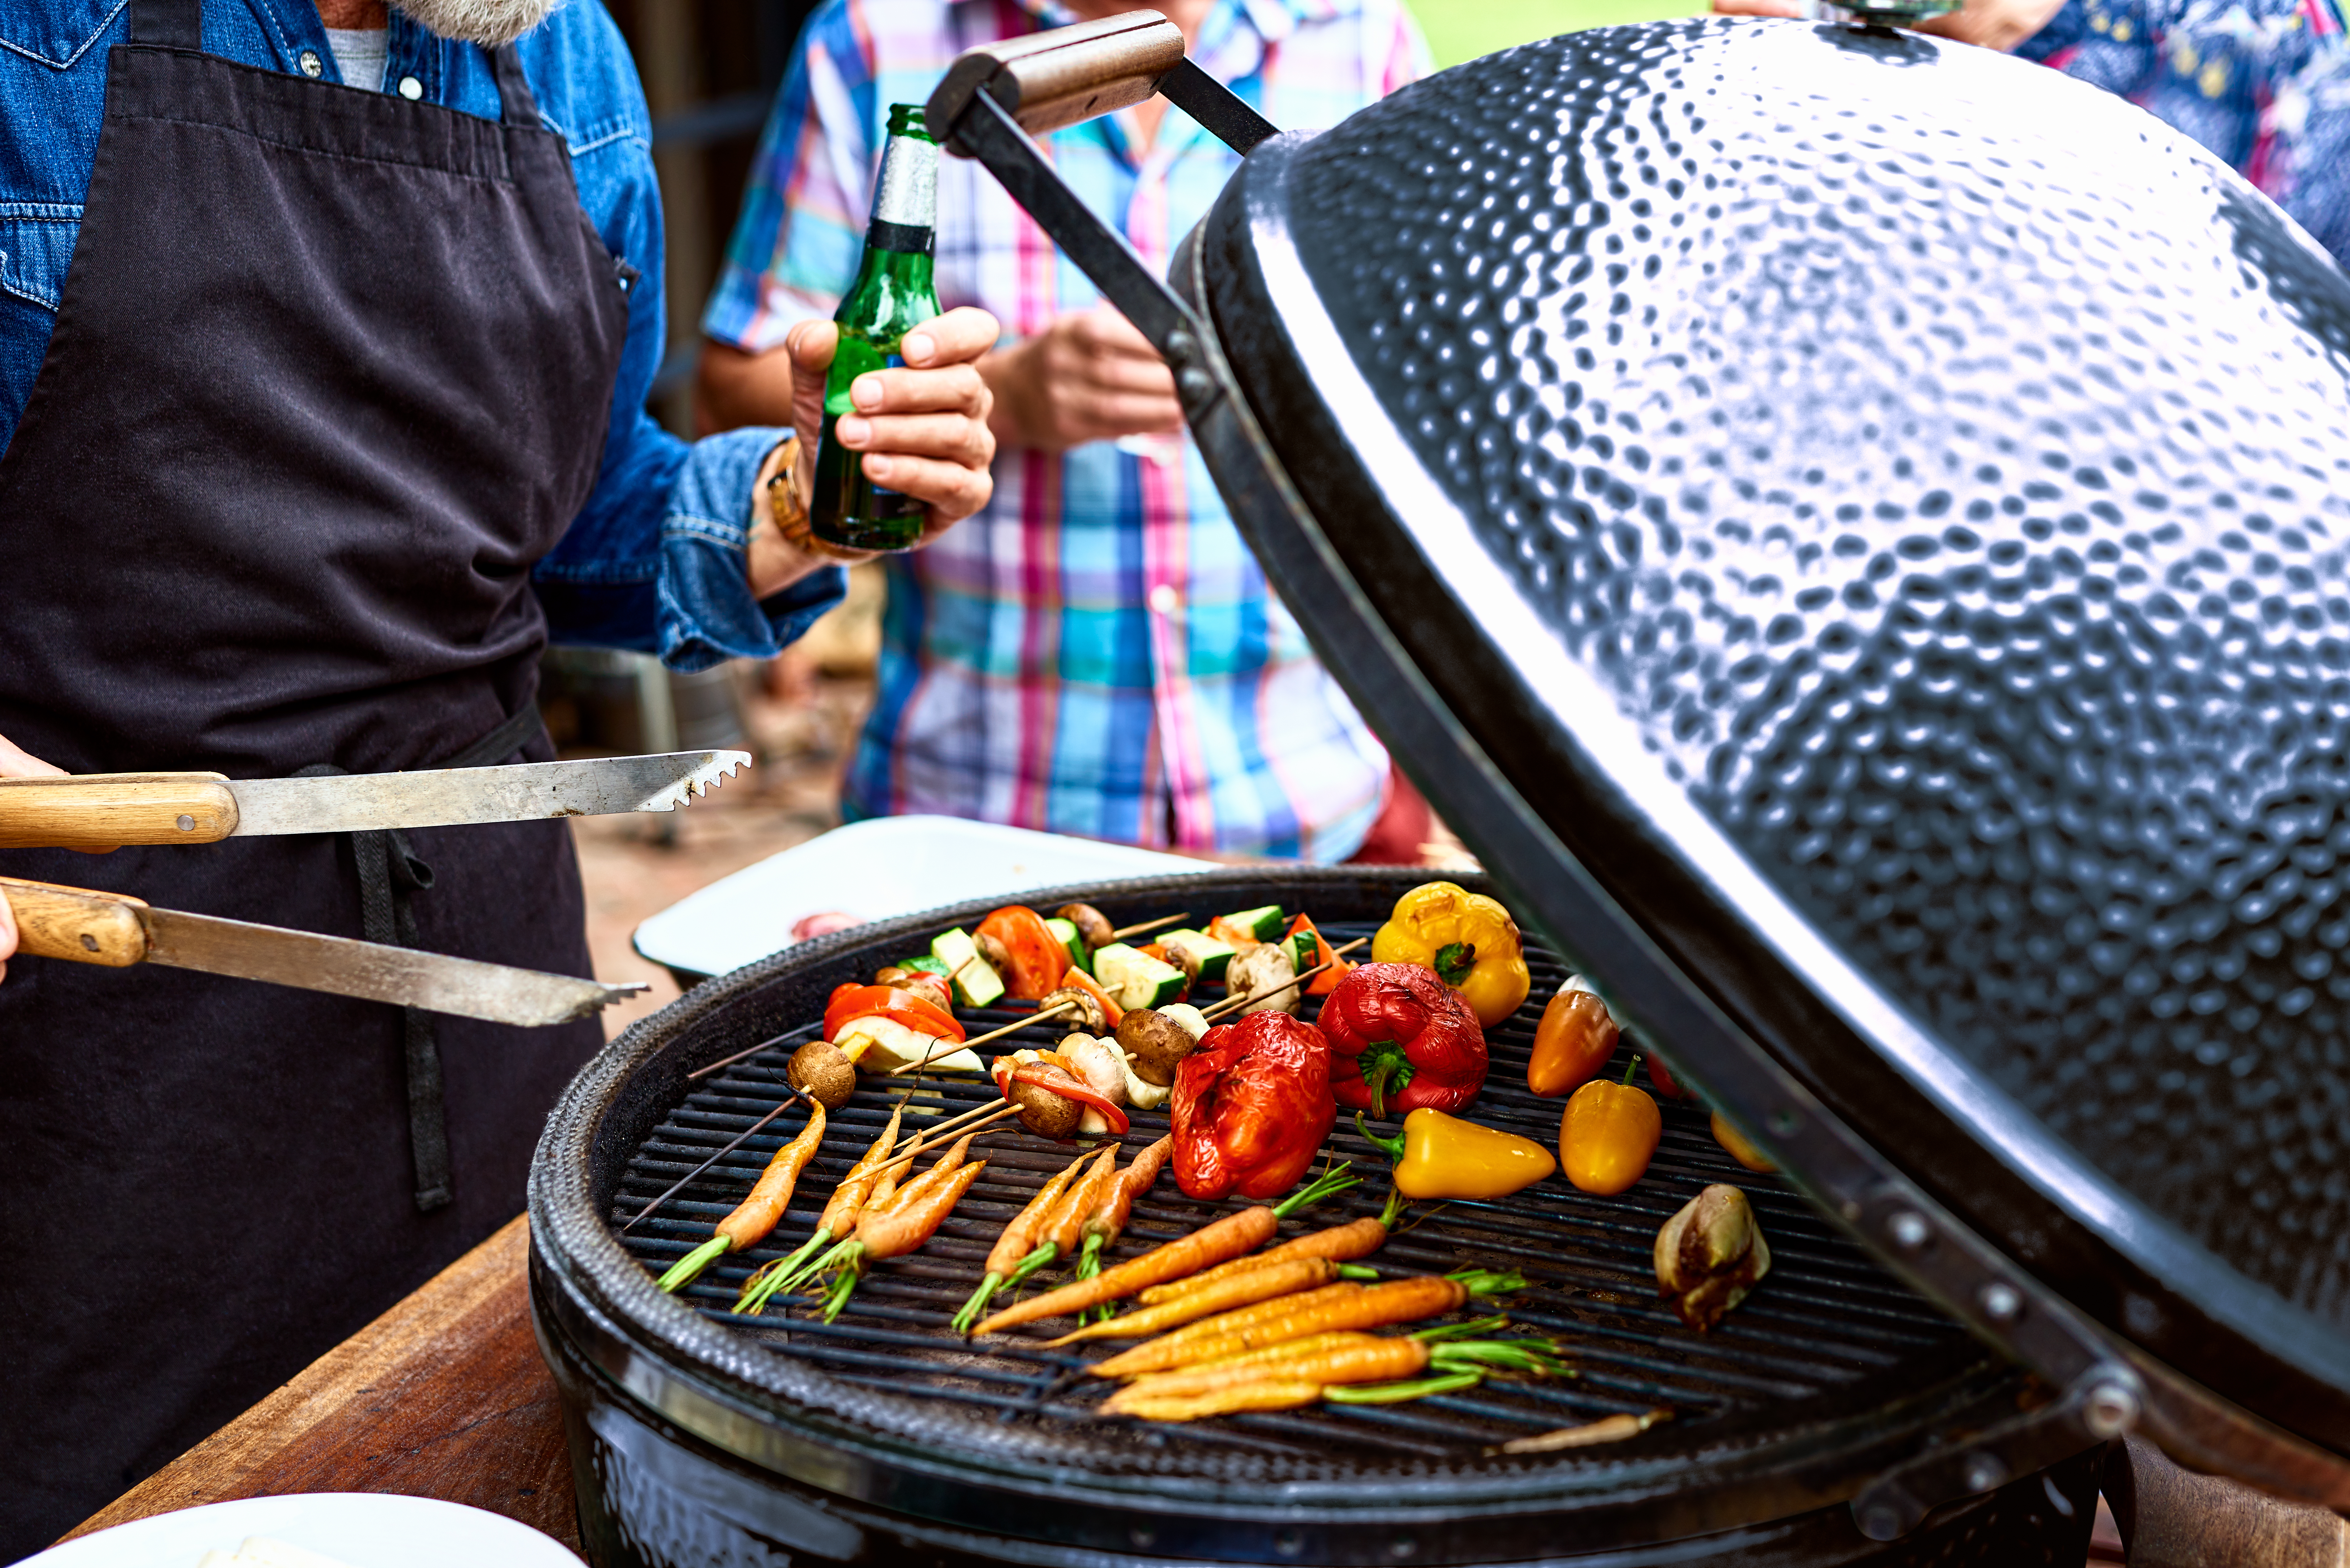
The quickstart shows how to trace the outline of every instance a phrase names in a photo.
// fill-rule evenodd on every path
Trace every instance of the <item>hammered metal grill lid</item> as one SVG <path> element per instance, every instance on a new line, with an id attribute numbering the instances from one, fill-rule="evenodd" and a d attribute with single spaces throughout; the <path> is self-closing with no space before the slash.
<path id="1" fill-rule="evenodd" d="M 2122 99 L 1991 52 L 1842 26 L 1714 21 L 1568 35 L 1445 71 L 1319 135 L 1285 135 L 1255 150 L 1195 242 L 1202 306 L 1274 451 L 1377 618 L 1524 804 L 1716 1002 L 1878 1149 L 2054 1292 L 2147 1352 L 2295 1433 L 2350 1449 L 2350 585 L 2345 582 L 2350 282 L 2230 171 Z M 1476 846 L 1491 825 L 1437 780 L 1438 804 Z M 1278 581 L 1285 523 L 1243 515 Z M 1487 861 L 1522 890 L 1565 872 Z"/>

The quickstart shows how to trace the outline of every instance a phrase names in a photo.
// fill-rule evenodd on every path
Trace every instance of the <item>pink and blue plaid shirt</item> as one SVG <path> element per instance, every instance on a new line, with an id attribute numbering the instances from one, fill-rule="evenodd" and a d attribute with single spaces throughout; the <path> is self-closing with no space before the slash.
<path id="1" fill-rule="evenodd" d="M 1055 458 L 1023 450 L 999 458 L 992 504 L 927 549 L 892 561 L 877 702 L 843 784 L 846 815 L 937 812 L 1132 844 L 1336 860 L 1353 853 L 1378 810 L 1388 761 L 1267 586 L 1188 438 L 1087 445 Z M 811 17 L 765 132 L 728 256 L 702 324 L 709 337 L 756 353 L 776 347 L 796 320 L 831 314 L 858 265 L 881 128 L 891 102 L 920 102 L 961 50 L 1076 19 L 1047 0 L 830 0 Z M 1425 71 L 1425 47 L 1397 0 L 1218 0 L 1193 57 L 1283 129 L 1330 126 Z M 937 277 L 941 304 L 988 308 L 1014 340 L 1098 302 L 1089 283 L 976 162 L 941 159 Z M 1121 122 L 1101 119 L 1054 134 L 1045 148 L 1060 174 L 1162 275 L 1171 248 L 1211 206 L 1239 159 L 1172 107 L 1153 144 L 1138 161 Z"/>

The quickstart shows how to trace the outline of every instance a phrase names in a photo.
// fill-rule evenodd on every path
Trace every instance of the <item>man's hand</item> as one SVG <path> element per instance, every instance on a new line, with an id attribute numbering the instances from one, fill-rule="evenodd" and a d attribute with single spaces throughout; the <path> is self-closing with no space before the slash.
<path id="1" fill-rule="evenodd" d="M 0 778 L 44 776 L 62 776 L 64 771 L 31 756 L 0 735 Z M 5 960 L 16 952 L 18 938 L 11 909 L 5 898 L 0 897 L 0 979 L 5 979 L 6 970 Z"/>
<path id="2" fill-rule="evenodd" d="M 979 369 L 995 394 L 993 431 L 1000 444 L 1056 453 L 1087 442 L 1181 431 L 1183 419 L 1171 372 L 1143 334 L 1114 307 L 1104 306 L 1085 312 L 1062 315 L 1044 333 L 983 360 Z"/>
<path id="3" fill-rule="evenodd" d="M 849 389 L 856 411 L 838 418 L 834 435 L 845 447 L 862 452 L 862 470 L 872 482 L 923 501 L 929 512 L 922 544 L 981 509 L 990 498 L 995 439 L 990 429 L 992 394 L 974 366 L 1002 335 L 994 317 L 968 306 L 948 312 L 908 333 L 899 348 L 905 366 L 859 375 Z M 793 328 L 785 344 L 792 363 L 793 425 L 800 436 L 794 484 L 804 506 L 812 502 L 815 458 L 822 421 L 825 383 L 838 337 L 830 321 L 808 320 Z M 773 519 L 764 472 L 756 489 L 747 569 L 754 596 L 765 597 L 828 563 L 868 559 L 868 556 L 786 539 Z"/>
<path id="4" fill-rule="evenodd" d="M 1966 0 L 1960 9 L 1918 22 L 1914 30 L 2004 52 L 2011 51 L 2036 34 L 2062 9 L 2063 0 Z M 1795 17 L 1805 14 L 1796 0 L 1711 0 L 1712 11 L 1721 15 Z"/>

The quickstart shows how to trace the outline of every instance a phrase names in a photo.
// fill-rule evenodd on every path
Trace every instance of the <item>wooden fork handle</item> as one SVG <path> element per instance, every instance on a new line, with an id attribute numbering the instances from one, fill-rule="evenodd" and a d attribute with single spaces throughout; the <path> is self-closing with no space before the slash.
<path id="1" fill-rule="evenodd" d="M 57 847 L 98 851 L 130 845 L 204 844 L 229 837 L 239 822 L 236 800 L 224 775 L 208 773 L 171 773 L 0 779 L 0 847 Z"/>
<path id="2" fill-rule="evenodd" d="M 18 929 L 18 953 L 114 967 L 125 967 L 143 961 L 149 951 L 149 935 L 139 912 L 148 907 L 142 900 L 128 896 L 0 877 L 0 896 L 9 906 Z"/>

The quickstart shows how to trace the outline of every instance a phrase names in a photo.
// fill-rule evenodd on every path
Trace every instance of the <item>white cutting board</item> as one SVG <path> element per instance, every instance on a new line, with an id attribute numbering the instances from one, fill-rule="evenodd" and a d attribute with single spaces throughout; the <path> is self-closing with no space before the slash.
<path id="1" fill-rule="evenodd" d="M 835 910 L 877 921 L 964 900 L 995 898 L 1009 901 L 1035 889 L 1075 882 L 1216 871 L 1213 864 L 1154 851 L 941 815 L 908 815 L 868 820 L 842 826 L 712 884 L 639 924 L 633 941 L 639 954 L 673 969 L 715 976 L 759 961 L 791 944 L 791 928 L 807 915 Z"/>
<path id="2" fill-rule="evenodd" d="M 132 1521 L 55 1547 L 26 1560 L 18 1568 L 193 1568 L 208 1551 L 234 1552 L 249 1536 L 264 1536 L 363 1568 L 582 1568 L 578 1558 L 550 1537 L 502 1515 L 443 1501 L 389 1494 L 321 1493 L 279 1495 L 210 1504 Z"/>

